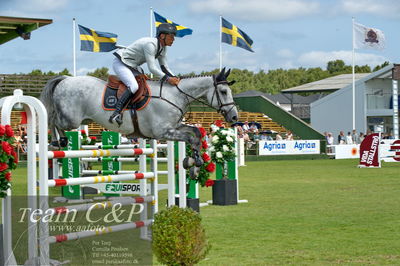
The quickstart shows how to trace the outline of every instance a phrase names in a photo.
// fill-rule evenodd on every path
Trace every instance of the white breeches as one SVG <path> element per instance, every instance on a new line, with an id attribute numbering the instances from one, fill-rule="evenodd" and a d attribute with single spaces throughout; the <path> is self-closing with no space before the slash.
<path id="1" fill-rule="evenodd" d="M 113 69 L 114 71 L 120 79 L 128 88 L 133 93 L 135 93 L 138 89 L 138 84 L 136 80 L 135 76 L 130 69 L 121 62 L 118 58 L 114 58 L 113 65 Z"/>

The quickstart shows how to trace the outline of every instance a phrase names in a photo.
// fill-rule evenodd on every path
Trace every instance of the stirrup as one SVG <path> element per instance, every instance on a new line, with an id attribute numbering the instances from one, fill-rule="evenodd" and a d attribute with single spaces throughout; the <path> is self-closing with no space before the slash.
<path id="1" fill-rule="evenodd" d="M 123 122 L 123 117 L 122 113 L 118 113 L 120 114 L 112 115 L 110 116 L 109 121 L 111 123 L 115 122 L 113 121 L 117 122 L 118 126 L 120 127 Z"/>

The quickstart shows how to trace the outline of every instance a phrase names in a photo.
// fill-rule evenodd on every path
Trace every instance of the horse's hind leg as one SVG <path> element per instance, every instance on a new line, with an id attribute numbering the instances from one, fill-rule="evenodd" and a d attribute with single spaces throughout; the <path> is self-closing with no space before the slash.
<path id="1" fill-rule="evenodd" d="M 65 147 L 68 145 L 68 139 L 65 134 L 65 131 L 61 129 L 58 127 L 57 126 L 57 130 L 59 134 L 60 138 L 60 147 L 64 148 Z"/>
<path id="2" fill-rule="evenodd" d="M 50 147 L 48 147 L 52 150 L 57 150 L 61 148 L 66 147 L 68 143 L 68 140 L 65 135 L 65 132 L 54 125 L 50 125 L 51 140 Z M 59 136 L 59 141 L 57 136 Z"/>

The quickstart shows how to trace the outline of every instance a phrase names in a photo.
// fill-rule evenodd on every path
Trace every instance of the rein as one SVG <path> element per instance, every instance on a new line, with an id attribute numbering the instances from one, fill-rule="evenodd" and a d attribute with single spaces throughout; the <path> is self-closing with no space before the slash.
<path id="1" fill-rule="evenodd" d="M 234 102 L 227 103 L 223 104 L 221 98 L 220 94 L 218 90 L 218 85 L 223 84 L 228 84 L 228 82 L 226 81 L 216 81 L 215 75 L 213 75 L 213 80 L 214 90 L 213 95 L 211 100 L 211 104 L 213 102 L 215 95 L 217 100 L 218 105 L 218 109 L 213 106 L 207 102 L 203 101 L 188 94 L 182 90 L 176 84 L 176 87 L 180 93 L 184 94 L 187 98 L 191 98 L 191 99 L 209 107 L 217 111 L 218 113 L 225 114 L 229 113 L 232 109 L 236 106 Z M 228 112 L 223 111 L 221 107 L 228 106 L 232 105 Z M 177 107 L 181 112 L 183 117 L 183 115 L 184 115 L 182 110 L 178 107 Z"/>
<path id="2" fill-rule="evenodd" d="M 218 108 L 213 107 L 212 105 L 207 102 L 204 101 L 194 97 L 185 92 L 181 89 L 180 89 L 178 85 L 175 86 L 179 92 L 186 96 L 187 102 L 189 102 L 189 98 L 200 103 L 209 107 L 215 110 L 223 115 L 228 113 L 236 106 L 234 102 L 231 102 L 223 104 L 221 98 L 220 94 L 218 90 L 218 85 L 223 84 L 230 84 L 225 80 L 221 81 L 217 81 L 215 75 L 213 75 L 213 79 L 214 91 L 212 96 L 211 103 L 214 101 L 214 97 L 216 97 L 218 105 Z M 163 97 L 162 94 L 163 85 L 165 81 L 163 79 L 160 84 L 160 96 L 153 96 L 152 94 L 151 98 L 157 98 L 165 101 L 176 108 L 177 109 L 181 112 L 181 116 L 179 120 L 181 122 L 183 118 L 185 113 L 184 112 L 181 108 L 169 100 Z M 225 106 L 230 106 L 228 105 L 232 105 L 232 106 L 227 112 L 221 109 Z"/>

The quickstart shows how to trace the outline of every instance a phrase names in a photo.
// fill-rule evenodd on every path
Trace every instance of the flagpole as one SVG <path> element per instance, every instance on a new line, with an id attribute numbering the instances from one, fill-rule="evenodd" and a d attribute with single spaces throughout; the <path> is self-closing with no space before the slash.
<path id="1" fill-rule="evenodd" d="M 76 21 L 74 17 L 73 19 L 73 76 L 76 76 L 76 31 L 75 33 L 76 29 Z"/>
<path id="2" fill-rule="evenodd" d="M 154 37 L 153 36 L 153 9 L 154 8 L 150 7 L 150 38 Z M 153 73 L 150 72 L 150 78 L 153 78 Z"/>
<path id="3" fill-rule="evenodd" d="M 352 17 L 352 128 L 353 130 L 356 129 L 355 124 L 355 47 L 355 40 L 354 21 L 354 17 Z"/>
<path id="4" fill-rule="evenodd" d="M 153 9 L 154 8 L 150 7 L 150 37 L 153 37 Z"/>
<path id="5" fill-rule="evenodd" d="M 220 28 L 219 33 L 220 37 L 218 38 L 220 39 L 219 42 L 220 49 L 219 54 L 219 68 L 221 72 L 222 68 L 222 15 L 220 15 L 220 25 L 219 30 Z"/>

